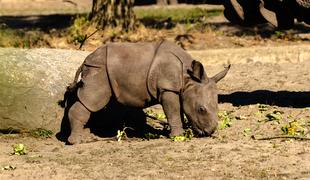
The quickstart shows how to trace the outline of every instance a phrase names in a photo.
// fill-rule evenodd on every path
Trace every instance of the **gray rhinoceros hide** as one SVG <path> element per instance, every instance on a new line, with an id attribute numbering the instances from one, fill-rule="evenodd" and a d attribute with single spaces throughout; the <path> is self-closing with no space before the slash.
<path id="1" fill-rule="evenodd" d="M 183 49 L 174 44 L 167 41 L 162 41 L 157 43 L 112 43 L 98 49 L 86 58 L 84 62 L 85 68 L 82 73 L 82 78 L 83 86 L 79 88 L 78 95 L 79 99 L 92 113 L 101 109 L 106 105 L 101 101 L 107 96 L 105 87 L 110 87 L 117 101 L 125 105 L 137 107 L 146 107 L 153 104 L 158 103 L 159 96 L 161 91 L 166 90 L 177 92 L 182 90 L 184 82 L 184 76 L 188 76 L 185 69 L 189 69 L 192 59 Z M 86 74 L 89 72 L 93 74 Z"/>

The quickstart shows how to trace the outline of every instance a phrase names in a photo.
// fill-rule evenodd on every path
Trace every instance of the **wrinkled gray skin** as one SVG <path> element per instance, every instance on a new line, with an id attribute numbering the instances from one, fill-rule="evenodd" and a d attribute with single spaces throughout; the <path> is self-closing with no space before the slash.
<path id="1" fill-rule="evenodd" d="M 164 113 L 166 114 L 171 130 L 170 136 L 181 135 L 184 131 L 182 127 L 183 113 L 185 113 L 193 128 L 200 135 L 210 135 L 216 130 L 218 123 L 218 119 L 217 115 L 218 107 L 216 83 L 226 75 L 230 66 L 213 77 L 208 78 L 201 63 L 192 59 L 191 56 L 182 49 L 174 44 L 167 41 L 161 41 L 157 43 L 112 43 L 101 47 L 87 57 L 84 62 L 78 70 L 74 81 L 67 89 L 71 91 L 77 88 L 78 101 L 71 106 L 68 113 L 71 129 L 71 134 L 68 139 L 68 143 L 75 144 L 94 141 L 95 137 L 84 126 L 87 122 L 92 112 L 95 112 L 105 107 L 112 98 L 116 99 L 120 103 L 129 106 L 144 108 L 159 103 L 163 106 Z M 77 86 L 77 81 L 81 71 L 81 81 L 82 86 Z"/>

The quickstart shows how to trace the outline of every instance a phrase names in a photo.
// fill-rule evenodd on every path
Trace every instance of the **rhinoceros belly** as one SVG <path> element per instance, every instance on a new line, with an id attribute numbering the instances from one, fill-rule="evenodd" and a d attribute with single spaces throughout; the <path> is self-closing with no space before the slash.
<path id="1" fill-rule="evenodd" d="M 156 44 L 152 43 L 124 43 L 118 44 L 113 43 L 108 45 L 107 56 L 107 69 L 109 78 L 114 95 L 117 101 L 125 105 L 139 107 L 144 107 L 150 102 L 152 98 L 148 92 L 147 83 L 147 77 L 148 71 L 155 53 Z"/>

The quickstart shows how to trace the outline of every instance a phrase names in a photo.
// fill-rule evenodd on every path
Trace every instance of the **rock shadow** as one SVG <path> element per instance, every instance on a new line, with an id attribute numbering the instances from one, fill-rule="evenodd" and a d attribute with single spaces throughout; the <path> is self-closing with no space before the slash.
<path id="1" fill-rule="evenodd" d="M 219 102 L 222 103 L 231 103 L 235 106 L 240 106 L 254 104 L 264 104 L 273 105 L 281 107 L 299 108 L 303 108 L 310 107 L 310 91 L 293 92 L 289 91 L 278 91 L 260 90 L 256 90 L 258 91 L 248 92 L 242 92 L 242 91 L 229 94 L 223 94 L 219 95 Z"/>

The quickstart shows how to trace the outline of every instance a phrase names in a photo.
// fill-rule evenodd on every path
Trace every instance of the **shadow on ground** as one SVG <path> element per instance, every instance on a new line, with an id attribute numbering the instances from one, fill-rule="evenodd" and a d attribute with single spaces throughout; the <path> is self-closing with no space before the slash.
<path id="1" fill-rule="evenodd" d="M 205 24 L 205 26 L 209 26 L 214 31 L 220 31 L 225 33 L 226 35 L 231 36 L 243 37 L 246 36 L 258 36 L 262 38 L 273 38 L 271 37 L 290 40 L 295 40 L 296 38 L 295 34 L 296 35 L 301 34 L 305 34 L 310 33 L 310 25 L 307 25 L 303 23 L 300 23 L 296 22 L 294 26 L 291 29 L 287 30 L 280 30 L 268 23 L 260 24 L 253 26 L 242 26 L 230 23 L 231 22 L 212 22 Z M 308 38 L 300 38 L 300 40 L 310 41 L 309 40 Z"/>
<path id="2" fill-rule="evenodd" d="M 123 130 L 126 126 L 126 135 L 129 137 L 134 137 L 145 138 L 145 133 L 150 133 L 158 135 L 168 136 L 168 130 L 165 129 L 163 130 L 156 129 L 146 123 L 146 115 L 143 110 L 139 108 L 135 108 L 127 107 L 118 103 L 114 100 L 111 100 L 105 108 L 97 112 L 91 114 L 91 116 L 88 122 L 85 126 L 85 128 L 89 128 L 92 133 L 100 137 L 115 137 L 118 130 Z M 61 141 L 66 142 L 71 132 L 70 127 L 68 116 L 68 111 L 73 104 L 77 101 L 76 92 L 70 93 L 67 92 L 64 96 L 64 101 L 60 101 L 59 104 L 61 106 L 66 106 L 64 109 L 64 115 L 61 122 L 61 126 L 60 131 L 56 135 L 57 139 Z"/>
<path id="3" fill-rule="evenodd" d="M 49 29 L 53 28 L 58 29 L 66 28 L 70 26 L 75 18 L 80 15 L 72 14 L 54 14 L 52 15 L 41 15 L 21 16 L 0 16 L 0 24 L 4 24 L 6 27 L 13 28 L 34 28 Z"/>
<path id="4" fill-rule="evenodd" d="M 277 92 L 266 90 L 256 90 L 258 91 L 248 92 L 235 92 L 231 94 L 225 94 L 219 95 L 219 102 L 222 103 L 231 103 L 235 106 L 241 106 L 253 104 L 264 104 L 273 105 L 281 107 L 299 108 L 303 108 L 310 107 L 310 91 L 299 92 L 281 91 L 275 91 Z"/>

